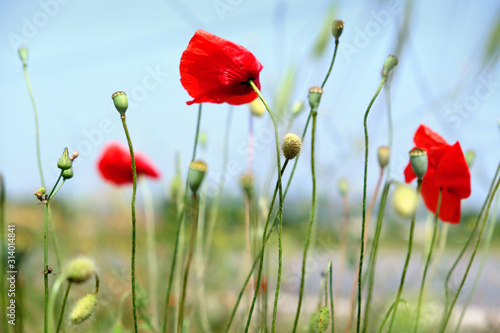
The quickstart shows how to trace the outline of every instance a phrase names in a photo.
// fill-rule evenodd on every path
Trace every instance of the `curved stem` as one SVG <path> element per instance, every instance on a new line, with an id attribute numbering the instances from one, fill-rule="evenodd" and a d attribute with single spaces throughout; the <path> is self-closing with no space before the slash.
<path id="1" fill-rule="evenodd" d="M 438 199 L 436 211 L 434 218 L 433 225 L 433 232 L 430 246 L 423 273 L 420 290 L 417 308 L 416 321 L 414 328 L 414 333 L 417 333 L 419 323 L 421 307 L 425 288 L 425 284 L 427 273 L 433 253 L 436 240 L 438 227 L 439 213 L 441 205 L 442 197 L 442 189 L 440 189 Z"/>
<path id="2" fill-rule="evenodd" d="M 45 326 L 47 331 L 50 332 L 54 332 L 53 313 L 54 313 L 55 301 L 58 292 L 61 286 L 65 279 L 65 275 L 60 275 L 56 280 L 52 287 L 51 291 L 50 296 L 46 305 L 47 313 L 47 320 L 45 321 L 46 325 Z"/>
<path id="3" fill-rule="evenodd" d="M 338 48 L 339 43 L 339 39 L 336 39 L 335 41 L 335 45 L 334 52 L 330 66 L 322 84 L 321 87 L 323 89 L 331 73 L 335 60 Z"/>
<path id="4" fill-rule="evenodd" d="M 136 241 L 136 219 L 135 206 L 137 187 L 137 177 L 136 166 L 133 148 L 128 129 L 125 118 L 125 114 L 121 116 L 122 124 L 124 129 L 128 144 L 131 158 L 132 169 L 133 183 L 133 187 L 131 204 L 132 226 L 132 241 L 131 264 L 131 279 L 132 305 L 134 324 L 134 331 L 137 333 L 138 331 L 137 317 L 136 300 L 136 292 L 135 269 L 135 263 Z"/>
<path id="5" fill-rule="evenodd" d="M 57 333 L 59 332 L 62 324 L 63 316 L 64 318 L 65 307 L 70 289 L 71 289 L 72 282 L 70 281 L 68 281 L 67 287 L 65 293 L 62 304 L 57 327 L 56 332 Z"/>
<path id="6" fill-rule="evenodd" d="M 380 84 L 375 94 L 369 104 L 364 117 L 364 125 L 365 147 L 364 166 L 363 189 L 362 214 L 361 241 L 360 257 L 358 271 L 358 303 L 357 324 L 357 328 L 356 332 L 360 332 L 361 316 L 362 292 L 362 273 L 364 253 L 364 239 L 365 235 L 366 213 L 366 203 L 367 181 L 368 156 L 369 148 L 369 141 L 367 125 L 367 120 L 370 109 L 373 104 L 386 80 L 386 76 L 383 76 Z"/>
<path id="7" fill-rule="evenodd" d="M 43 268 L 44 282 L 44 333 L 48 333 L 48 301 L 49 295 L 48 276 L 49 272 L 48 271 L 48 249 L 47 230 L 48 208 L 48 202 L 46 202 L 44 212 L 44 226 L 43 230 L 44 240 L 44 264 Z"/>
<path id="8" fill-rule="evenodd" d="M 379 328 L 378 333 L 381 333 L 385 324 L 387 321 L 392 312 L 395 308 L 396 305 L 400 303 L 398 302 L 403 302 L 408 306 L 407 302 L 405 300 L 401 299 L 398 301 L 396 301 L 392 303 L 388 311 L 384 317 L 382 322 Z"/>
<path id="9" fill-rule="evenodd" d="M 331 327 L 332 333 L 334 333 L 335 329 L 335 327 L 334 323 L 335 323 L 334 319 L 335 319 L 334 313 L 334 309 L 333 290 L 332 263 L 330 260 L 329 265 L 328 271 L 329 277 L 329 287 L 330 295 L 329 293 L 330 300 L 331 320 Z"/>
<path id="10" fill-rule="evenodd" d="M 390 333 L 394 324 L 397 314 L 398 307 L 398 303 L 401 298 L 402 293 L 409 264 L 411 256 L 413 244 L 414 231 L 415 227 L 416 213 L 416 209 L 412 216 L 410 228 L 410 231 L 408 243 L 408 248 L 403 271 L 397 295 L 395 302 L 395 306 L 388 329 L 388 333 Z M 422 180 L 418 178 L 417 191 L 417 196 L 419 196 L 422 184 Z"/>
<path id="11" fill-rule="evenodd" d="M 304 290 L 304 286 L 306 271 L 306 265 L 307 255 L 311 237 L 313 225 L 314 224 L 316 208 L 316 184 L 315 161 L 315 137 L 316 129 L 317 109 L 311 110 L 312 118 L 311 148 L 311 164 L 312 186 L 312 204 L 311 211 L 306 240 L 303 253 L 302 264 L 300 287 L 299 294 L 299 298 L 292 332 L 296 332 L 301 309 Z"/>
<path id="12" fill-rule="evenodd" d="M 184 306 L 185 302 L 187 286 L 190 267 L 193 255 L 196 242 L 199 209 L 198 208 L 198 197 L 196 193 L 193 193 L 192 198 L 192 217 L 191 236 L 189 249 L 184 270 L 182 290 L 179 308 L 179 314 L 177 324 L 177 333 L 181 333 L 183 330 Z"/>

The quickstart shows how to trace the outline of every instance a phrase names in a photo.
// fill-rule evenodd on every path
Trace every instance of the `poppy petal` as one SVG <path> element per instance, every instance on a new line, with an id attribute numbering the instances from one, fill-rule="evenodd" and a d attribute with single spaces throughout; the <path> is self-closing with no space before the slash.
<path id="1" fill-rule="evenodd" d="M 417 130 L 414 136 L 414 141 L 416 145 L 420 148 L 427 150 L 427 149 L 439 147 L 445 145 L 450 145 L 441 136 L 432 130 L 428 126 L 421 124 Z"/>
<path id="2" fill-rule="evenodd" d="M 469 197 L 471 192 L 471 186 L 470 173 L 463 153 L 459 142 L 456 142 L 442 157 L 436 170 L 436 173 L 439 179 L 439 186 L 447 189 L 456 196 L 461 199 Z"/>
<path id="3" fill-rule="evenodd" d="M 447 188 L 442 188 L 442 197 L 439 217 L 442 221 L 456 224 L 460 222 L 461 208 L 461 203 L 460 198 L 455 195 Z M 440 180 L 439 176 L 434 170 L 430 170 L 424 177 L 422 184 L 421 192 L 425 205 L 432 213 L 436 213 L 440 188 L 439 184 Z"/>

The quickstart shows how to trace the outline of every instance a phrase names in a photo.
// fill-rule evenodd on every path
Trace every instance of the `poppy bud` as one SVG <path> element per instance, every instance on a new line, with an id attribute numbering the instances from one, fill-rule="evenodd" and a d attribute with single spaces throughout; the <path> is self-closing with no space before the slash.
<path id="1" fill-rule="evenodd" d="M 59 160 L 57 164 L 58 168 L 62 170 L 66 170 L 71 168 L 72 166 L 72 161 L 69 156 L 68 148 L 64 148 L 63 154 L 62 156 Z"/>
<path id="2" fill-rule="evenodd" d="M 292 110 L 292 114 L 294 117 L 297 116 L 303 111 L 304 107 L 304 102 L 300 101 L 298 101 L 293 105 Z"/>
<path id="3" fill-rule="evenodd" d="M 396 67 L 398 63 L 398 59 L 397 57 L 393 55 L 389 55 L 385 61 L 383 67 L 383 73 L 382 71 L 383 76 L 387 76 L 390 71 L 395 67 Z"/>
<path id="4" fill-rule="evenodd" d="M 65 277 L 69 282 L 78 283 L 82 283 L 86 281 L 91 278 L 95 271 L 95 266 L 94 262 L 90 259 L 85 257 L 80 257 L 82 258 L 77 258 L 73 260 L 68 264 L 64 270 Z"/>
<path id="5" fill-rule="evenodd" d="M 249 103 L 250 110 L 254 116 L 258 116 L 259 117 L 263 116 L 266 111 L 266 107 L 265 106 L 259 97 L 258 97 Z"/>
<path id="6" fill-rule="evenodd" d="M 251 197 L 253 193 L 254 185 L 254 176 L 252 172 L 245 172 L 240 178 L 240 184 L 245 193 L 248 197 Z"/>
<path id="7" fill-rule="evenodd" d="M 380 147 L 379 147 L 377 152 L 378 154 L 378 160 L 379 164 L 382 169 L 386 167 L 387 166 L 389 162 L 390 152 L 390 148 L 386 146 L 382 146 Z"/>
<path id="8" fill-rule="evenodd" d="M 322 94 L 323 94 L 323 90 L 322 88 L 318 86 L 313 86 L 315 87 L 310 88 L 308 97 L 310 106 L 312 110 L 317 110 L 318 109 Z"/>
<path id="9" fill-rule="evenodd" d="M 327 329 L 329 325 L 330 321 L 330 312 L 327 306 L 324 306 L 317 312 L 315 320 L 314 328 L 315 328 L 314 332 L 320 333 L 324 333 Z"/>
<path id="10" fill-rule="evenodd" d="M 128 107 L 128 100 L 125 92 L 121 91 L 120 91 L 113 93 L 112 97 L 115 107 L 123 118 Z"/>
<path id="11" fill-rule="evenodd" d="M 332 23 L 332 34 L 335 38 L 337 41 L 341 35 L 343 31 L 344 26 L 344 22 L 341 20 L 334 20 Z"/>
<path id="12" fill-rule="evenodd" d="M 300 152 L 302 144 L 301 140 L 297 135 L 292 133 L 289 133 L 285 135 L 285 136 L 282 143 L 282 150 L 285 157 L 285 158 L 290 160 L 296 157 Z"/>
<path id="13" fill-rule="evenodd" d="M 465 154 L 465 159 L 467 164 L 469 168 L 472 166 L 475 160 L 476 154 L 474 150 L 467 150 Z"/>
<path id="14" fill-rule="evenodd" d="M 342 178 L 341 177 L 338 181 L 338 188 L 340 193 L 342 197 L 346 197 L 348 194 L 349 188 L 349 184 L 347 180 L 348 179 Z"/>
<path id="15" fill-rule="evenodd" d="M 208 167 L 206 163 L 200 160 L 201 161 L 194 161 L 190 163 L 190 165 L 188 173 L 188 177 L 189 185 L 193 193 L 197 193 L 198 190 L 201 185 L 201 184 L 208 169 Z"/>
<path id="16" fill-rule="evenodd" d="M 44 187 L 40 187 L 34 194 L 39 200 L 42 200 L 43 199 L 43 195 L 47 194 L 46 193 L 46 191 Z"/>
<path id="17" fill-rule="evenodd" d="M 79 156 L 79 152 L 77 151 L 75 151 L 70 158 L 71 162 L 72 161 L 78 157 Z"/>
<path id="18" fill-rule="evenodd" d="M 97 299 L 96 295 L 92 294 L 87 294 L 87 295 L 78 300 L 71 313 L 70 316 L 71 323 L 75 325 L 81 324 L 91 316 L 95 309 L 97 304 Z"/>
<path id="19" fill-rule="evenodd" d="M 72 178 L 74 174 L 73 175 L 73 171 L 72 167 L 68 169 L 62 171 L 62 175 L 61 173 L 63 179 L 66 180 L 67 180 Z"/>
<path id="20" fill-rule="evenodd" d="M 404 218 L 408 218 L 412 216 L 415 212 L 417 207 L 418 201 L 418 196 L 416 191 L 412 188 L 406 185 L 402 184 L 398 184 L 394 192 L 393 197 L 393 206 L 395 210 L 398 214 Z"/>
<path id="21" fill-rule="evenodd" d="M 18 53 L 23 63 L 23 65 L 25 65 L 27 64 L 28 54 L 28 49 L 24 47 L 22 47 L 18 49 Z"/>
<path id="22" fill-rule="evenodd" d="M 422 180 L 424 176 L 427 171 L 428 165 L 428 159 L 427 152 L 424 150 L 419 148 L 415 148 L 410 151 L 409 156 L 410 154 L 410 163 L 415 174 L 419 180 Z"/>

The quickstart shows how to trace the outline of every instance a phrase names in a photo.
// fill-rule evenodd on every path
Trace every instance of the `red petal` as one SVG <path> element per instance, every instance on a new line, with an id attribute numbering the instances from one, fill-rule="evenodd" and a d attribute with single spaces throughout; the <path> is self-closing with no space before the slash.
<path id="1" fill-rule="evenodd" d="M 410 183 L 412 180 L 416 178 L 416 176 L 410 163 L 409 162 L 404 171 L 405 179 L 406 183 Z"/>
<path id="2" fill-rule="evenodd" d="M 440 135 L 433 131 L 424 124 L 420 125 L 415 134 L 414 139 L 415 144 L 420 148 L 427 150 L 433 148 L 439 147 L 445 145 L 449 145 Z"/>
<path id="3" fill-rule="evenodd" d="M 107 180 L 117 185 L 121 185 L 133 182 L 132 169 L 129 148 L 119 142 L 110 142 L 104 147 L 98 160 L 98 168 L 102 177 Z M 144 175 L 154 178 L 159 178 L 159 172 L 147 156 L 139 152 L 134 152 L 136 163 L 137 176 Z"/>
<path id="4" fill-rule="evenodd" d="M 442 157 L 436 170 L 436 174 L 438 177 L 438 183 L 440 187 L 447 188 L 452 194 L 461 199 L 469 197 L 471 190 L 471 184 L 470 173 L 463 153 L 459 142 L 456 142 Z"/>
<path id="5" fill-rule="evenodd" d="M 437 206 L 440 186 L 438 185 L 439 177 L 434 170 L 429 170 L 424 177 L 422 185 L 421 192 L 425 205 L 435 215 Z M 451 193 L 447 188 L 443 188 L 441 205 L 439 217 L 442 221 L 457 224 L 460 220 L 460 198 Z"/>
<path id="6" fill-rule="evenodd" d="M 249 103 L 258 96 L 247 82 L 252 79 L 260 90 L 259 74 L 263 67 L 251 52 L 242 46 L 202 30 L 197 30 L 182 55 L 180 64 L 181 82 L 183 86 L 194 99 L 186 104 L 207 102 L 220 103 L 226 102 L 230 104 L 237 105 Z"/>

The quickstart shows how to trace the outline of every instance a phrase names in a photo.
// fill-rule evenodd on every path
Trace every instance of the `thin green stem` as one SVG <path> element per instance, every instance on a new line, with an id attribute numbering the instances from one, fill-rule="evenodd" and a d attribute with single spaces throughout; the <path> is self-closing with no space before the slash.
<path id="1" fill-rule="evenodd" d="M 387 110 L 388 132 L 388 142 L 389 152 L 392 152 L 393 140 L 393 130 L 392 115 L 391 92 L 392 74 L 388 74 L 390 75 L 389 81 L 388 79 L 387 82 L 384 87 L 385 96 L 386 98 Z M 389 178 L 391 175 L 391 160 L 389 157 L 389 162 L 386 168 L 387 168 L 387 174 Z"/>
<path id="2" fill-rule="evenodd" d="M 138 331 L 137 317 L 136 298 L 135 264 L 136 240 L 136 219 L 135 206 L 137 187 L 137 177 L 136 166 L 133 148 L 125 118 L 125 114 L 121 116 L 122 123 L 126 136 L 129 148 L 131 159 L 132 168 L 133 184 L 133 188 L 131 204 L 132 224 L 132 241 L 131 264 L 131 279 L 132 305 L 134 324 L 134 331 L 137 333 Z"/>
<path id="3" fill-rule="evenodd" d="M 32 91 L 30 82 L 27 70 L 27 64 L 23 62 L 23 70 L 26 82 L 34 112 L 35 130 L 36 140 L 37 160 L 40 177 L 42 187 L 45 187 L 45 184 L 43 172 L 41 160 L 40 143 L 39 132 L 39 128 L 37 110 L 33 93 Z"/>
<path id="4" fill-rule="evenodd" d="M 312 187 L 312 202 L 311 211 L 307 234 L 303 253 L 302 264 L 301 277 L 298 303 L 292 332 L 296 332 L 298 325 L 302 303 L 303 296 L 304 292 L 304 286 L 306 271 L 306 265 L 308 249 L 309 248 L 312 230 L 315 218 L 316 206 L 316 183 L 315 160 L 315 137 L 316 131 L 317 109 L 311 110 L 312 116 L 311 148 L 311 165 Z"/>
<path id="5" fill-rule="evenodd" d="M 62 171 L 63 173 L 62 169 L 61 172 L 56 182 L 48 196 L 48 199 L 46 200 L 50 200 L 53 196 L 57 186 L 59 182 L 62 178 Z"/>
<path id="6" fill-rule="evenodd" d="M 48 333 L 49 332 L 54 332 L 54 326 L 53 317 L 55 305 L 55 300 L 59 290 L 62 284 L 66 279 L 64 275 L 60 275 L 56 280 L 52 287 L 48 300 L 46 308 L 47 308 L 47 320 L 45 321 Z"/>
<path id="7" fill-rule="evenodd" d="M 334 320 L 335 318 L 333 292 L 333 279 L 332 274 L 333 276 L 332 267 L 332 263 L 330 260 L 328 269 L 329 279 L 329 287 L 330 295 L 329 293 L 330 299 L 331 327 L 332 333 L 334 333 L 335 329 L 335 322 Z"/>
<path id="8" fill-rule="evenodd" d="M 322 84 L 321 87 L 323 89 L 331 73 L 335 60 L 338 48 L 339 43 L 339 39 L 336 39 L 335 41 L 335 45 L 334 52 L 330 66 Z"/>
<path id="9" fill-rule="evenodd" d="M 442 197 L 442 189 L 440 189 L 438 199 L 436 211 L 434 218 L 433 225 L 433 230 L 430 247 L 428 253 L 423 273 L 419 295 L 418 303 L 417 307 L 416 322 L 414 328 L 414 333 L 416 333 L 418 329 L 419 322 L 422 302 L 425 288 L 425 284 L 427 273 L 433 253 L 436 240 L 437 236 L 438 227 L 439 213 L 441 205 Z"/>
<path id="10" fill-rule="evenodd" d="M 63 316 L 64 318 L 65 307 L 69 293 L 72 284 L 71 280 L 70 282 L 69 280 L 67 286 L 61 307 L 58 323 L 57 327 L 56 332 L 57 333 L 59 332 L 62 324 Z"/>
<path id="11" fill-rule="evenodd" d="M 59 186 L 58 185 L 57 189 L 54 190 L 49 197 L 48 200 L 49 201 L 54 197 L 63 185 L 64 184 L 66 180 L 64 178 L 63 180 Z"/>
<path id="12" fill-rule="evenodd" d="M 184 306 L 185 302 L 186 294 L 189 272 L 193 255 L 196 242 L 199 209 L 198 208 L 198 197 L 196 193 L 193 193 L 192 198 L 192 217 L 191 236 L 189 249 L 184 270 L 181 296 L 179 308 L 179 313 L 177 325 L 177 333 L 181 333 L 183 330 Z"/>
<path id="13" fill-rule="evenodd" d="M 362 293 L 362 279 L 364 251 L 365 223 L 366 225 L 366 207 L 367 185 L 368 154 L 369 150 L 369 141 L 367 124 L 367 120 L 370 109 L 373 104 L 386 80 L 386 76 L 383 76 L 380 84 L 375 94 L 369 104 L 364 117 L 364 125 L 365 147 L 364 166 L 363 189 L 362 214 L 361 241 L 359 266 L 358 269 L 358 295 L 357 328 L 356 332 L 360 333 L 361 315 Z"/>
<path id="14" fill-rule="evenodd" d="M 44 282 L 44 333 L 48 333 L 48 301 L 49 295 L 48 276 L 49 272 L 48 271 L 48 241 L 47 237 L 48 203 L 47 201 L 44 206 L 45 206 L 44 213 L 44 227 L 43 231 L 44 239 L 44 264 L 43 268 Z"/>
<path id="15" fill-rule="evenodd" d="M 448 323 L 458 298 L 462 290 L 478 249 L 486 223 L 493 198 L 500 184 L 500 180 L 499 178 L 494 186 L 493 191 L 489 193 L 487 203 L 486 209 L 482 215 L 483 217 L 476 240 L 475 246 L 470 258 L 466 269 L 459 286 L 456 292 L 449 308 L 445 314 L 440 331 L 441 333 L 444 332 Z M 478 216 L 478 220 L 480 220 L 481 214 Z"/>
<path id="16" fill-rule="evenodd" d="M 408 306 L 408 304 L 405 300 L 401 299 L 397 301 L 395 301 L 393 302 L 390 307 L 383 319 L 383 320 L 379 328 L 378 333 L 381 333 L 389 317 L 395 308 L 398 303 L 403 302 Z"/>
<path id="17" fill-rule="evenodd" d="M 176 265 L 179 246 L 180 238 L 186 206 L 187 206 L 188 198 L 189 181 L 188 176 L 185 183 L 184 196 L 183 203 L 178 215 L 177 224 L 177 228 L 173 256 L 169 278 L 166 297 L 165 302 L 165 310 L 163 323 L 163 327 L 162 331 L 167 333 L 168 317 L 168 311 L 171 291 L 173 282 L 173 278 L 175 270 Z M 191 161 L 195 161 L 198 143 L 199 135 L 199 130 L 201 121 L 202 107 L 202 103 L 199 104 L 198 112 L 196 129 L 193 147 L 193 152 Z"/>
<path id="18" fill-rule="evenodd" d="M 409 264 L 411 257 L 413 242 L 415 225 L 416 215 L 416 209 L 411 218 L 410 231 L 408 243 L 408 248 L 404 266 L 398 291 L 395 302 L 395 306 L 388 329 L 388 333 L 390 333 L 394 324 L 395 320 L 397 316 L 398 304 L 401 297 Z M 417 196 L 419 196 L 422 184 L 422 180 L 418 178 L 417 189 Z"/>

